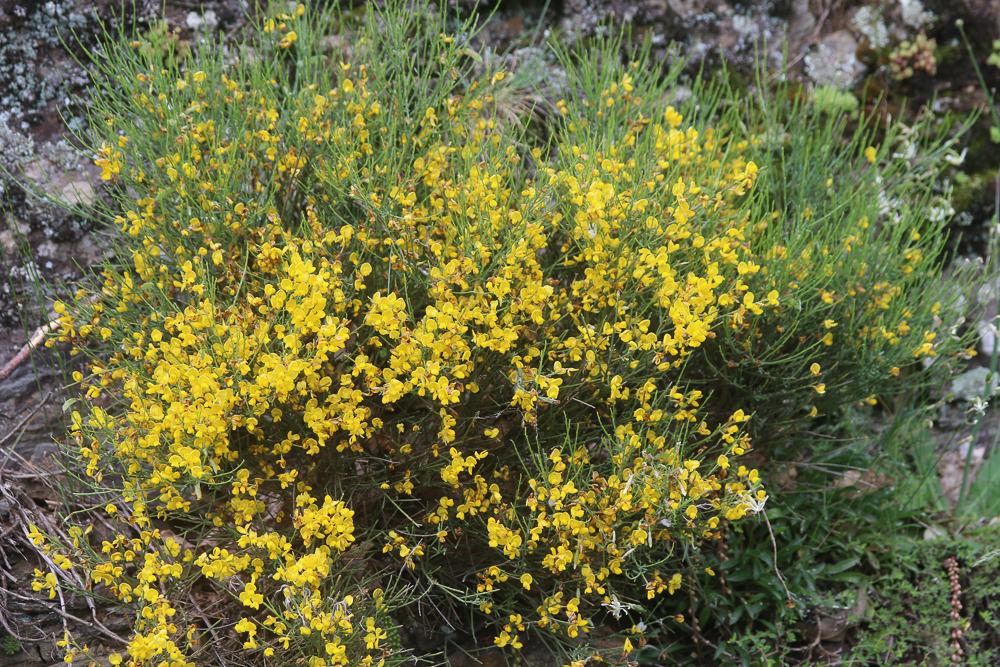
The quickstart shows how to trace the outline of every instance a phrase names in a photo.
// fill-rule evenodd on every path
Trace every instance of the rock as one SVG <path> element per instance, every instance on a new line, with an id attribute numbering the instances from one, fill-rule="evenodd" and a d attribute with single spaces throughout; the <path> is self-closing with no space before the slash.
<path id="1" fill-rule="evenodd" d="M 96 190 L 91 176 L 82 164 L 79 170 L 65 168 L 55 160 L 40 155 L 24 167 L 25 179 L 31 182 L 29 189 L 37 189 L 41 195 L 72 206 L 88 207 L 96 202 Z"/>
<path id="2" fill-rule="evenodd" d="M 52 259 L 58 256 L 60 249 L 58 245 L 51 241 L 43 241 L 36 246 L 35 249 L 34 254 L 37 259 Z"/>
<path id="3" fill-rule="evenodd" d="M 62 384 L 62 378 L 50 353 L 40 350 L 14 370 L 11 375 L 0 381 L 0 438 L 6 438 L 2 449 L 12 449 L 17 456 L 14 460 L 22 459 L 38 463 L 56 449 L 51 435 L 60 429 L 61 412 L 58 397 L 58 389 Z M 0 365 L 5 363 L 16 354 L 20 347 L 8 330 L 0 329 L 0 333 L 9 343 L 0 347 Z M 7 451 L 0 451 L 0 469 L 6 459 Z"/>
<path id="4" fill-rule="evenodd" d="M 996 377 L 990 378 L 990 370 L 981 366 L 970 369 L 954 378 L 949 389 L 949 393 L 953 399 L 971 402 L 984 398 L 984 393 L 987 398 L 996 392 L 999 383 Z M 989 379 L 989 389 L 987 394 L 987 383 Z"/>
<path id="5" fill-rule="evenodd" d="M 973 447 L 971 441 L 967 440 L 960 445 L 957 450 L 945 452 L 938 463 L 938 471 L 940 487 L 943 495 L 954 507 L 962 495 L 963 481 L 967 492 L 971 483 L 975 478 L 984 461 L 986 448 L 981 445 Z"/>
<path id="6" fill-rule="evenodd" d="M 82 267 L 93 267 L 98 265 L 110 256 L 112 252 L 111 248 L 98 242 L 92 235 L 85 235 L 77 242 L 70 245 L 69 250 L 71 256 L 78 265 Z"/>
<path id="7" fill-rule="evenodd" d="M 1000 278 L 988 281 L 984 281 L 977 291 L 976 298 L 979 304 L 986 306 L 994 305 L 1000 295 Z M 992 311 L 996 312 L 995 305 Z"/>
<path id="8" fill-rule="evenodd" d="M 692 19 L 697 16 L 706 12 L 708 3 L 703 0 L 667 0 L 667 4 L 674 13 L 679 17 L 683 19 Z"/>
<path id="9" fill-rule="evenodd" d="M 60 195 L 63 200 L 76 206 L 85 207 L 91 207 L 96 201 L 96 192 L 94 187 L 90 181 L 84 180 L 74 180 L 67 183 L 60 189 Z"/>
<path id="10" fill-rule="evenodd" d="M 947 532 L 942 528 L 932 524 L 927 526 L 923 534 L 923 539 L 928 541 L 947 536 Z"/>
<path id="11" fill-rule="evenodd" d="M 790 44 L 798 46 L 804 42 L 813 32 L 816 26 L 816 20 L 814 12 L 812 12 L 809 6 L 809 0 L 793 0 L 791 8 L 791 16 L 788 27 L 788 37 Z"/>
<path id="12" fill-rule="evenodd" d="M 926 10 L 920 0 L 900 0 L 900 14 L 903 22 L 911 28 L 918 30 L 931 23 L 935 20 L 934 14 Z"/>
<path id="13" fill-rule="evenodd" d="M 840 30 L 825 36 L 813 51 L 805 57 L 805 69 L 808 76 L 818 85 L 829 85 L 843 90 L 852 89 L 865 69 L 856 56 L 858 45 L 852 34 L 846 30 Z"/>
<path id="14" fill-rule="evenodd" d="M 5 256 L 13 258 L 18 252 L 17 240 L 14 233 L 8 229 L 0 230 L 0 248 Z"/>
<path id="15" fill-rule="evenodd" d="M 188 13 L 185 19 L 185 23 L 188 28 L 195 31 L 203 30 L 212 31 L 218 26 L 218 17 L 214 11 L 209 10 L 202 14 L 192 11 Z"/>
<path id="16" fill-rule="evenodd" d="M 885 48 L 889 43 L 889 32 L 888 27 L 884 20 L 881 9 L 874 6 L 865 5 L 857 9 L 851 20 L 853 30 L 863 38 L 867 48 L 877 50 Z"/>
<path id="17" fill-rule="evenodd" d="M 977 331 L 980 339 L 979 346 L 979 352 L 987 358 L 991 358 L 997 348 L 997 336 L 998 332 L 996 326 L 990 321 L 980 321 L 977 326 Z"/>

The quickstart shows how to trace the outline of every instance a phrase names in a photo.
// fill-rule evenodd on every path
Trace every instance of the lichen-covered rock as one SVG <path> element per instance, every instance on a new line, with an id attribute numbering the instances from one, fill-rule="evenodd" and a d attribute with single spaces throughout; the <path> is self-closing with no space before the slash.
<path id="1" fill-rule="evenodd" d="M 789 35 L 790 19 L 794 17 L 793 3 L 786 0 L 766 0 L 755 3 L 736 2 L 725 0 L 643 0 L 632 2 L 616 0 L 567 0 L 559 26 L 569 38 L 580 38 L 610 30 L 626 24 L 634 27 L 637 33 L 650 36 L 655 46 L 664 47 L 671 43 L 681 45 L 679 51 L 694 69 L 707 59 L 724 60 L 740 69 L 750 69 L 762 53 L 771 65 L 780 63 L 783 43 Z M 797 15 L 808 16 L 809 11 L 799 11 Z"/>
<path id="2" fill-rule="evenodd" d="M 814 49 L 805 58 L 805 68 L 808 76 L 816 85 L 829 86 L 843 90 L 851 89 L 863 73 L 864 68 L 856 56 L 858 45 L 853 35 L 848 30 L 841 30 L 825 36 Z"/>
<path id="3" fill-rule="evenodd" d="M 8 5 L 6 22 L 0 20 L 0 74 L 0 123 L 23 129 L 40 122 L 53 106 L 65 107 L 67 100 L 86 85 L 86 74 L 66 53 L 63 47 L 64 39 L 72 43 L 74 33 L 82 38 L 93 34 L 98 16 L 95 6 L 68 0 L 51 0 L 47 2 Z"/>

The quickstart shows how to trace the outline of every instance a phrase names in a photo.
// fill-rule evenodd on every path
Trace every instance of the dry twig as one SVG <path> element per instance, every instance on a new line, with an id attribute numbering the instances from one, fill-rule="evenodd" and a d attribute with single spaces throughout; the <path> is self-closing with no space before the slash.
<path id="1" fill-rule="evenodd" d="M 4 380 L 12 374 L 30 355 L 32 351 L 42 344 L 48 334 L 57 330 L 59 326 L 59 319 L 57 318 L 37 328 L 28 341 L 22 347 L 17 354 L 0 368 L 0 381 Z"/>

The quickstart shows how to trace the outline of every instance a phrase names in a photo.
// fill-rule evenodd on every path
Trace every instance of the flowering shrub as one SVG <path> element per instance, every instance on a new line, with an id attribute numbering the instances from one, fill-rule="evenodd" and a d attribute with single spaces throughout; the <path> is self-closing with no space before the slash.
<path id="1" fill-rule="evenodd" d="M 640 646 L 651 609 L 685 585 L 684 554 L 762 509 L 766 500 L 748 429 L 767 398 L 782 406 L 796 398 L 855 400 L 827 350 L 840 345 L 841 319 L 819 315 L 836 306 L 862 324 L 842 363 L 890 381 L 901 369 L 961 349 L 941 332 L 948 303 L 911 308 L 905 282 L 879 283 L 883 274 L 938 279 L 910 215 L 905 243 L 872 212 L 867 218 L 833 205 L 828 215 L 851 219 L 827 235 L 782 223 L 779 185 L 789 188 L 764 129 L 737 122 L 742 110 L 694 97 L 676 108 L 665 101 L 677 71 L 663 78 L 642 58 L 620 66 L 613 41 L 580 58 L 563 53 L 568 88 L 543 131 L 503 105 L 520 82 L 503 71 L 481 71 L 467 43 L 470 24 L 449 36 L 440 17 L 391 5 L 370 15 L 349 55 L 327 52 L 330 17 L 297 10 L 265 19 L 251 46 L 230 58 L 208 47 L 177 65 L 146 44 L 109 44 L 96 92 L 96 161 L 112 192 L 115 260 L 69 304 L 58 304 L 64 341 L 93 359 L 78 375 L 84 406 L 72 412 L 69 448 L 97 505 L 76 516 L 70 543 L 32 534 L 61 570 L 37 575 L 38 591 L 72 584 L 132 611 L 133 633 L 112 664 L 201 664 L 238 650 L 272 664 L 402 664 L 413 660 L 403 627 L 490 628 L 495 646 L 517 652 L 531 637 L 552 638 L 577 659 L 622 660 Z M 844 165 L 875 184 L 859 146 L 840 149 Z M 209 624 L 197 601 L 211 599 L 221 624 Z M 853 251 L 862 245 L 881 255 L 879 267 Z M 752 373 L 765 374 L 750 389 L 733 392 Z M 89 651 L 66 638 L 70 656 Z"/>

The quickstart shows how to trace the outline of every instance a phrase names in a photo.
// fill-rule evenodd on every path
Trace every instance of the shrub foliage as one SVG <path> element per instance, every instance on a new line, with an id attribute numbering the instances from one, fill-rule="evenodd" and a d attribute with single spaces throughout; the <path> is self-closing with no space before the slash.
<path id="1" fill-rule="evenodd" d="M 130 611 L 134 630 L 112 664 L 204 664 L 232 651 L 269 664 L 347 665 L 408 663 L 427 636 L 489 632 L 487 641 L 514 653 L 533 637 L 565 650 L 566 659 L 620 661 L 640 648 L 659 600 L 682 594 L 687 555 L 762 511 L 768 497 L 757 469 L 781 433 L 802 431 L 816 417 L 944 370 L 964 347 L 955 332 L 962 283 L 942 280 L 943 219 L 931 218 L 933 174 L 943 144 L 894 160 L 889 146 L 911 139 L 890 126 L 881 152 L 870 146 L 870 127 L 845 132 L 846 118 L 812 114 L 807 106 L 770 97 L 740 97 L 724 84 L 695 81 L 687 98 L 675 95 L 679 67 L 662 72 L 639 50 L 623 65 L 614 39 L 577 54 L 555 48 L 567 79 L 544 109 L 510 103 L 528 86 L 520 76 L 484 66 L 472 46 L 473 23 L 446 28 L 447 18 L 427 6 L 370 10 L 348 50 L 330 45 L 340 17 L 303 8 L 270 14 L 238 50 L 208 47 L 178 57 L 160 43 L 109 41 L 97 59 L 91 141 L 113 202 L 102 213 L 114 257 L 71 303 L 60 303 L 61 340 L 89 358 L 67 445 L 88 506 L 69 518 L 71 541 L 33 534 L 59 568 L 37 576 L 36 590 L 73 588 Z M 220 623 L 209 623 L 196 601 L 210 599 Z M 69 638 L 69 654 L 88 652 Z"/>

